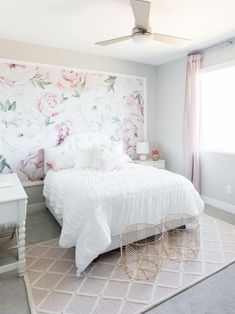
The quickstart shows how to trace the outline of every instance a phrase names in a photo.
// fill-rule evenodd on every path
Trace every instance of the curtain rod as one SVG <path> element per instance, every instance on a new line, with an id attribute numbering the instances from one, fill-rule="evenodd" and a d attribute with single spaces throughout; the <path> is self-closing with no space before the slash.
<path id="1" fill-rule="evenodd" d="M 227 44 L 232 44 L 230 45 L 234 44 L 235 38 L 235 37 L 231 38 L 230 38 L 223 41 L 219 42 L 215 44 L 210 45 L 202 49 L 199 49 L 189 53 L 188 56 L 189 56 L 196 53 L 202 53 L 208 50 L 221 46 Z"/>

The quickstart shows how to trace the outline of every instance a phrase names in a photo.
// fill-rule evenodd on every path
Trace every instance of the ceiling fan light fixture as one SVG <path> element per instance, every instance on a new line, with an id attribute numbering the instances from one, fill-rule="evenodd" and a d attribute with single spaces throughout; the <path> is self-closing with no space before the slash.
<path id="1" fill-rule="evenodd" d="M 151 33 L 147 32 L 143 33 L 137 33 L 133 35 L 132 40 L 135 44 L 145 44 L 151 41 L 153 37 Z"/>
<path id="2" fill-rule="evenodd" d="M 131 39 L 134 43 L 139 45 L 143 44 L 147 44 L 152 40 L 177 47 L 183 47 L 187 45 L 192 41 L 189 39 L 170 35 L 152 32 L 152 31 L 149 25 L 149 18 L 150 14 L 151 2 L 147 0 L 130 0 L 130 2 L 132 9 L 135 21 L 135 25 L 132 30 L 132 34 L 130 35 L 119 37 L 95 43 L 100 46 L 105 46 L 113 44 Z"/>

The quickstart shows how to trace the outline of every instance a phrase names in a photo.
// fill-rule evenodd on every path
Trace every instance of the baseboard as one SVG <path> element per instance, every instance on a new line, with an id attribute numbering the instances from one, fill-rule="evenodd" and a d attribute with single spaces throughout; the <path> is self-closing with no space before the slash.
<path id="1" fill-rule="evenodd" d="M 220 209 L 226 211 L 230 213 L 235 214 L 235 205 L 228 203 L 217 200 L 206 196 L 201 195 L 201 197 L 205 203 L 209 205 Z"/>
<path id="2" fill-rule="evenodd" d="M 45 210 L 46 208 L 46 206 L 44 202 L 39 202 L 41 203 L 36 203 L 28 204 L 27 207 L 27 212 L 30 213 L 38 211 Z"/>

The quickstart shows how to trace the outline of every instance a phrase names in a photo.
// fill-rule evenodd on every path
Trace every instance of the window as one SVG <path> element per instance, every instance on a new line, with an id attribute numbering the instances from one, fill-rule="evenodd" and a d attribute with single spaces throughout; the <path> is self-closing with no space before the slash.
<path id="1" fill-rule="evenodd" d="M 201 114 L 201 149 L 206 150 L 220 152 L 235 153 L 235 66 L 231 66 L 224 68 L 202 73 L 202 77 Z"/>

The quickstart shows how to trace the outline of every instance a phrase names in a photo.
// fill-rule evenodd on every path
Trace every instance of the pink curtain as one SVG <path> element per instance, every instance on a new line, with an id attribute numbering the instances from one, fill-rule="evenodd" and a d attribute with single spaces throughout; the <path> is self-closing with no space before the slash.
<path id="1" fill-rule="evenodd" d="M 185 175 L 194 185 L 198 192 L 200 192 L 200 169 L 199 150 L 200 128 L 200 77 L 201 55 L 197 53 L 188 56 L 187 69 L 186 79 L 185 94 L 184 121 L 184 139 Z"/>

